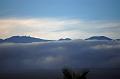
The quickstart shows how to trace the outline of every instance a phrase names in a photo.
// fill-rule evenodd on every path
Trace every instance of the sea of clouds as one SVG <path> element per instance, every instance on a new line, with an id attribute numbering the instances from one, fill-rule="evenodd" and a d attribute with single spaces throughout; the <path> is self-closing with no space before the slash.
<path id="1" fill-rule="evenodd" d="M 0 72 L 5 72 L 18 71 L 40 69 L 59 69 L 64 67 L 79 68 L 120 68 L 120 41 L 91 41 L 77 40 L 73 40 L 71 41 L 54 41 L 48 42 L 30 43 L 1 43 L 0 46 Z"/>

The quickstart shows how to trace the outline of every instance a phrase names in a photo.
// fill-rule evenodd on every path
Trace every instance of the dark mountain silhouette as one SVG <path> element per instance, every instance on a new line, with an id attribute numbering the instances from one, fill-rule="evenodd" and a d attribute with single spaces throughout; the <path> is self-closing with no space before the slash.
<path id="1" fill-rule="evenodd" d="M 0 43 L 3 42 L 3 39 L 0 39 Z"/>
<path id="2" fill-rule="evenodd" d="M 112 40 L 112 39 L 105 36 L 95 36 L 91 37 L 84 40 Z"/>
<path id="3" fill-rule="evenodd" d="M 62 37 L 61 39 L 58 40 L 60 41 L 67 40 L 71 40 L 73 39 L 67 38 L 63 39 Z"/>
<path id="4" fill-rule="evenodd" d="M 55 40 L 50 40 L 37 38 L 28 36 L 12 36 L 12 37 L 5 39 L 6 40 L 0 39 L 0 43 L 5 42 L 19 43 L 27 43 L 38 42 L 42 42 L 53 41 Z M 112 39 L 110 38 L 105 36 L 93 36 L 84 40 L 114 40 Z M 73 39 L 70 38 L 62 38 L 57 41 L 68 41 Z M 120 41 L 120 39 L 115 39 L 115 40 Z"/>
<path id="5" fill-rule="evenodd" d="M 120 41 L 120 39 L 115 39 L 118 41 Z"/>
<path id="6" fill-rule="evenodd" d="M 8 42 L 19 43 L 27 43 L 36 42 L 40 42 L 51 41 L 49 40 L 41 39 L 28 36 L 12 36 L 12 37 L 5 39 L 4 42 Z"/>

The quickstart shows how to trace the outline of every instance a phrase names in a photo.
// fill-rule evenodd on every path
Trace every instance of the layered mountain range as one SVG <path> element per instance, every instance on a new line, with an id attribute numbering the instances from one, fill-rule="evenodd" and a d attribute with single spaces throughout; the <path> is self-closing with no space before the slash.
<path id="1" fill-rule="evenodd" d="M 27 43 L 38 42 L 42 42 L 53 41 L 55 40 L 50 40 L 37 38 L 28 36 L 14 36 L 7 38 L 3 40 L 4 39 L 0 39 L 0 43 L 6 42 L 9 43 L 9 42 L 12 43 Z M 86 39 L 83 40 L 100 40 L 98 41 L 105 40 L 110 41 L 111 40 L 115 40 L 119 41 L 119 39 L 112 39 L 108 37 L 104 36 L 94 36 L 90 37 Z M 73 39 L 70 38 L 60 38 L 62 39 L 58 39 L 58 41 L 68 41 Z"/>

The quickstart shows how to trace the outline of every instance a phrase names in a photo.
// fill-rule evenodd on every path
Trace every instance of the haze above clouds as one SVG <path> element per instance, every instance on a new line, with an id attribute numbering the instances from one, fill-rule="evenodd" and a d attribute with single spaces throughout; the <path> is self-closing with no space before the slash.
<path id="1" fill-rule="evenodd" d="M 87 21 L 82 20 L 78 19 L 70 19 L 54 18 L 10 18 L 8 19 L 0 19 L 0 36 L 1 38 L 5 38 L 16 35 L 25 35 L 37 37 L 41 38 L 52 39 L 56 39 L 68 37 L 75 39 L 83 39 L 92 36 L 101 35 L 108 36 L 112 38 L 119 38 L 120 31 L 119 26 L 120 26 L 120 22 L 118 21 Z"/>

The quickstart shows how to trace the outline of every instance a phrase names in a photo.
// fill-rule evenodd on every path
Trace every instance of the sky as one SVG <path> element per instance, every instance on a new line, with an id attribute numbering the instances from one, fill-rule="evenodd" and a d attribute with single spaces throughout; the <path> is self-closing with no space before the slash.
<path id="1" fill-rule="evenodd" d="M 115 39 L 120 38 L 119 33 L 120 35 L 120 4 L 119 6 L 120 2 L 119 0 L 0 0 L 0 38 L 4 39 L 12 36 L 19 35 L 24 35 L 36 37 L 40 38 L 51 39 L 55 39 L 64 38 L 68 37 L 74 39 L 83 39 L 92 36 L 97 36 L 95 35 L 102 36 L 100 35 L 108 36 Z"/>

